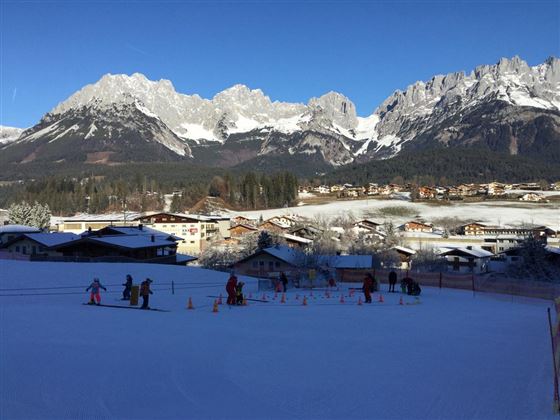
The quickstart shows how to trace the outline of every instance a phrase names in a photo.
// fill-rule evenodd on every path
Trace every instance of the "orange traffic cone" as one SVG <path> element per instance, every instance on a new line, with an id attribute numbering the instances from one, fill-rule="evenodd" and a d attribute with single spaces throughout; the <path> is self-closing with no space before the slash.
<path id="1" fill-rule="evenodd" d="M 361 295 L 358 300 L 357 305 L 361 306 L 362 304 L 362 302 Z"/>
<path id="2" fill-rule="evenodd" d="M 404 305 L 404 301 L 402 296 L 401 296 L 399 301 L 399 305 Z"/>
<path id="3" fill-rule="evenodd" d="M 344 296 L 345 295 L 341 294 L 340 299 L 340 303 L 342 303 L 343 305 L 344 301 Z"/>
<path id="4" fill-rule="evenodd" d="M 305 295 L 303 298 L 303 302 L 302 304 L 303 306 L 307 306 L 307 298 Z"/>
<path id="5" fill-rule="evenodd" d="M 218 305 L 222 305 L 223 301 L 222 303 L 222 295 L 221 292 L 218 298 L 217 303 Z"/>
<path id="6" fill-rule="evenodd" d="M 377 300 L 381 303 L 385 302 L 384 301 L 383 295 L 381 294 L 379 294 L 379 299 Z"/>
<path id="7" fill-rule="evenodd" d="M 194 309 L 193 302 L 192 304 L 192 299 L 193 298 L 189 297 L 187 308 L 187 309 L 191 310 Z"/>
<path id="8" fill-rule="evenodd" d="M 280 303 L 284 303 L 286 302 L 286 298 L 285 293 L 282 293 L 282 294 L 281 298 Z"/>
<path id="9" fill-rule="evenodd" d="M 242 306 L 247 306 L 248 304 L 247 300 L 245 297 L 242 302 Z"/>
<path id="10" fill-rule="evenodd" d="M 213 306 L 212 312 L 215 313 L 219 312 L 218 311 L 218 302 L 219 301 L 215 300 Z"/>

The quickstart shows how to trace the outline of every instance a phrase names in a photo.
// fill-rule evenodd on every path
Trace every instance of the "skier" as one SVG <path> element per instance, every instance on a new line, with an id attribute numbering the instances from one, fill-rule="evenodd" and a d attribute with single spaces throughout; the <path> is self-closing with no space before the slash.
<path id="1" fill-rule="evenodd" d="M 133 282 L 133 280 L 130 274 L 127 274 L 126 278 L 126 282 L 123 284 L 121 285 L 125 286 L 125 289 L 123 291 L 123 296 L 121 300 L 130 300 L 131 290 Z"/>
<path id="2" fill-rule="evenodd" d="M 412 280 L 411 280 L 408 285 L 408 293 L 409 295 L 416 296 L 420 295 L 421 291 L 421 289 L 419 283 Z"/>
<path id="3" fill-rule="evenodd" d="M 152 283 L 152 279 L 146 278 L 146 280 L 141 283 L 140 290 L 140 296 L 142 296 L 143 300 L 142 304 L 141 309 L 150 309 L 148 305 L 149 303 L 149 295 L 154 293 L 150 290 L 150 284 Z"/>
<path id="4" fill-rule="evenodd" d="M 242 290 L 245 283 L 243 282 L 238 282 L 236 286 L 236 304 L 238 305 L 242 305 L 243 303 L 244 295 L 243 297 L 243 292 Z"/>
<path id="5" fill-rule="evenodd" d="M 91 288 L 91 291 L 89 304 L 95 304 L 100 305 L 101 301 L 100 293 L 100 289 L 104 289 L 106 292 L 107 290 L 105 287 L 101 285 L 100 281 L 98 278 L 94 278 L 93 282 L 90 285 L 86 290 L 87 293 Z"/>
<path id="6" fill-rule="evenodd" d="M 288 279 L 285 273 L 283 272 L 281 272 L 280 276 L 280 280 L 282 284 L 283 288 L 283 289 L 284 294 L 287 290 Z"/>
<path id="7" fill-rule="evenodd" d="M 371 293 L 373 286 L 373 280 L 374 282 L 372 275 L 369 273 L 367 273 L 363 281 L 363 291 L 365 299 L 365 303 L 371 303 L 372 301 Z"/>
<path id="8" fill-rule="evenodd" d="M 226 291 L 228 295 L 227 304 L 230 305 L 234 305 L 236 301 L 236 294 L 237 278 L 234 273 L 235 272 L 231 272 L 231 274 L 227 282 L 226 287 Z"/>
<path id="9" fill-rule="evenodd" d="M 389 274 L 389 292 L 395 292 L 395 287 L 397 280 L 397 274 L 393 269 Z"/>

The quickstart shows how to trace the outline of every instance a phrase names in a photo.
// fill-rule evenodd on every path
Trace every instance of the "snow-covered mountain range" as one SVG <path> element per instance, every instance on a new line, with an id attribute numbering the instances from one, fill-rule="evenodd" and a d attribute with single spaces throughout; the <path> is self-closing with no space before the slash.
<path id="1" fill-rule="evenodd" d="M 3 153 L 16 162 L 28 162 L 39 159 L 66 160 L 71 153 L 78 154 L 72 158 L 92 163 L 189 159 L 195 159 L 206 165 L 232 165 L 260 157 L 310 155 L 334 166 L 374 159 L 390 158 L 406 150 L 436 145 L 469 146 L 481 144 L 494 150 L 530 155 L 551 145 L 560 149 L 560 59 L 552 57 L 533 68 L 518 57 L 500 60 L 496 65 L 478 67 L 469 74 L 462 72 L 436 76 L 427 82 L 418 82 L 391 95 L 367 118 L 357 116 L 354 104 L 340 93 L 330 92 L 305 104 L 274 102 L 259 89 L 253 90 L 243 85 L 236 85 L 217 94 L 211 99 L 178 93 L 169 80 L 151 81 L 141 74 L 125 75 L 105 75 L 98 82 L 84 87 L 47 113 L 38 124 L 18 134 L 15 128 L 0 143 Z"/>

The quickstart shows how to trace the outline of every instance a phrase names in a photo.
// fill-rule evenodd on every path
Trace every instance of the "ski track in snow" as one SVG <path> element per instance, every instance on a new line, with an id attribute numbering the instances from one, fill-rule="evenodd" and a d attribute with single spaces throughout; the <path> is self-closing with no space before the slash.
<path id="1" fill-rule="evenodd" d="M 15 293 L 4 289 L 31 287 L 75 287 L 76 295 L 26 296 L 0 296 L 0 399 L 0 418 L 131 418 L 271 418 L 496 419 L 521 419 L 552 418 L 552 365 L 546 315 L 547 301 L 452 290 L 424 288 L 419 305 L 398 306 L 399 294 L 385 294 L 385 302 L 356 306 L 358 294 L 339 305 L 339 291 L 328 300 L 317 290 L 306 307 L 301 305 L 302 290 L 290 290 L 286 305 L 277 300 L 266 303 L 250 302 L 248 307 L 221 308 L 218 314 L 211 313 L 212 295 L 224 292 L 227 274 L 194 268 L 144 264 L 117 264 L 35 263 L 0 260 L 0 295 Z M 121 310 L 81 305 L 89 296 L 84 290 L 95 275 L 109 288 L 101 297 L 108 304 L 121 294 L 121 283 L 129 272 L 137 284 L 146 277 L 154 278 L 151 307 L 172 310 L 168 313 Z M 209 288 L 178 289 L 173 296 L 167 285 L 172 279 L 177 283 L 209 283 Z M 247 283 L 246 293 L 256 294 L 256 281 L 249 278 L 240 278 Z M 185 310 L 188 297 L 193 299 L 195 311 Z"/>

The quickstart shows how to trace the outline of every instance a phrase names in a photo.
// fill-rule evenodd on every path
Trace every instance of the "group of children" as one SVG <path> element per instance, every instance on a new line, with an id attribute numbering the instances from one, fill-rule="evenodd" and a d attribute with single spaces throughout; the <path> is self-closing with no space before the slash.
<path id="1" fill-rule="evenodd" d="M 365 302 L 370 303 L 372 302 L 371 295 L 372 291 L 378 290 L 378 285 L 376 280 L 371 273 L 367 273 L 365 277 L 364 277 L 362 289 L 364 294 Z M 416 296 L 420 295 L 421 291 L 420 284 L 409 277 L 406 277 L 401 280 L 401 292 L 409 295 Z M 395 293 L 395 286 L 397 282 L 397 274 L 394 270 L 389 273 L 389 293 Z"/>
<path id="2" fill-rule="evenodd" d="M 101 284 L 99 278 L 94 278 L 94 280 L 86 290 L 86 292 L 91 291 L 89 304 L 101 305 L 101 299 L 100 290 L 108 291 L 105 287 Z M 146 278 L 146 280 L 141 283 L 139 293 L 143 300 L 141 309 L 149 309 L 149 297 L 153 292 L 150 287 L 152 281 L 150 278 Z M 121 300 L 130 300 L 133 283 L 132 275 L 127 274 L 125 283 L 121 285 L 125 286 L 123 292 L 123 296 Z"/>

